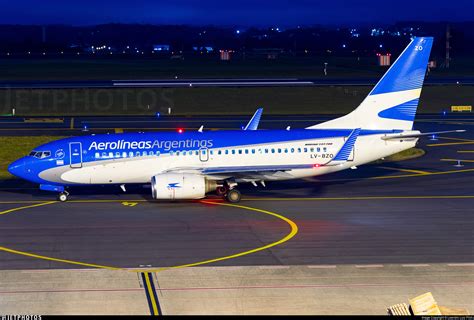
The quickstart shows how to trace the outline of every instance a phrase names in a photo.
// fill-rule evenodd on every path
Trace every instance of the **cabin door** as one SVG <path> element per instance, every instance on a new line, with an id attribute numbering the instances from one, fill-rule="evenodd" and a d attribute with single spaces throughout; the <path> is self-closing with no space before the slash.
<path id="1" fill-rule="evenodd" d="M 82 166 L 82 144 L 79 142 L 71 142 L 73 143 L 69 143 L 70 165 L 71 168 L 81 168 Z"/>

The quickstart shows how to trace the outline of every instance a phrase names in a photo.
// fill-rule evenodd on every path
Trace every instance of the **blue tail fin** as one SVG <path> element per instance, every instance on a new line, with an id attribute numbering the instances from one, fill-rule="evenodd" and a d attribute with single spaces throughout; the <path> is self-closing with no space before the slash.
<path id="1" fill-rule="evenodd" d="M 310 129 L 323 128 L 351 128 L 374 129 L 394 129 L 411 130 L 412 128 L 424 80 L 433 41 L 433 37 L 421 37 L 413 39 L 364 100 L 357 109 L 345 116 L 317 125 L 310 127 Z"/>
<path id="2" fill-rule="evenodd" d="M 399 57 L 372 90 L 368 95 L 374 95 L 393 92 L 418 89 L 422 89 L 429 57 L 433 42 L 433 37 L 420 37 L 414 39 L 406 48 Z"/>

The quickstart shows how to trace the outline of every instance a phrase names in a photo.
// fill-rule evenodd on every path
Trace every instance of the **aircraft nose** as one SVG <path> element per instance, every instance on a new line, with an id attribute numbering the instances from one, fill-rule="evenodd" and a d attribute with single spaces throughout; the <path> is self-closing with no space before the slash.
<path id="1" fill-rule="evenodd" d="M 24 177 L 25 169 L 25 158 L 21 158 L 11 163 L 8 167 L 8 172 L 17 177 L 23 178 Z"/>

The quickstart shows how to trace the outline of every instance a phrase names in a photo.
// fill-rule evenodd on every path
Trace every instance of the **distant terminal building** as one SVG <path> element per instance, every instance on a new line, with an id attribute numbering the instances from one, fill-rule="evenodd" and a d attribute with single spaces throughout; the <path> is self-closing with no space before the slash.
<path id="1" fill-rule="evenodd" d="M 164 44 L 156 44 L 158 45 L 153 45 L 153 51 L 158 52 L 169 52 L 170 50 L 170 45 Z"/>
<path id="2" fill-rule="evenodd" d="M 230 61 L 232 56 L 233 50 L 226 50 L 222 49 L 218 52 L 220 52 L 220 60 L 225 61 Z"/>
<path id="3" fill-rule="evenodd" d="M 379 66 L 390 66 L 391 63 L 390 58 L 391 60 L 391 55 L 390 53 L 384 54 L 377 53 L 378 62 Z"/>

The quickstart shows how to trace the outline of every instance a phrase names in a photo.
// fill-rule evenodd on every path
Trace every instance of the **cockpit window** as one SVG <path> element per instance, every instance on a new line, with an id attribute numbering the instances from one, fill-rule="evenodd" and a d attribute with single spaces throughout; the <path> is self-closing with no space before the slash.
<path id="1" fill-rule="evenodd" d="M 51 152 L 49 151 L 31 151 L 29 155 L 30 156 L 32 156 L 36 158 L 41 159 L 47 158 L 51 156 Z"/>

